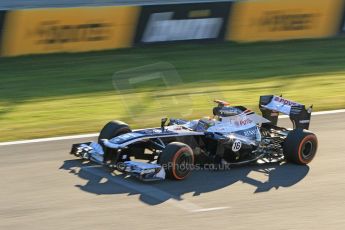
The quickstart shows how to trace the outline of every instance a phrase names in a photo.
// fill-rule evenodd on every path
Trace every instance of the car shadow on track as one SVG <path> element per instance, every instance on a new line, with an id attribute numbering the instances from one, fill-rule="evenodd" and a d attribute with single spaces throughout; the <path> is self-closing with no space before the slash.
<path id="1" fill-rule="evenodd" d="M 284 163 L 283 164 L 275 163 L 248 166 L 235 168 L 225 171 L 208 171 L 210 170 L 194 171 L 186 180 L 180 181 L 173 181 L 169 180 L 154 182 L 142 182 L 130 177 L 123 175 L 115 175 L 101 167 L 95 166 L 91 163 L 83 162 L 79 160 L 66 160 L 60 168 L 68 171 L 72 174 L 76 175 L 87 182 L 83 185 L 75 185 L 83 191 L 99 195 L 104 194 L 125 194 L 132 195 L 139 194 L 141 201 L 150 205 L 154 205 L 159 204 L 169 199 L 182 200 L 183 194 L 191 193 L 195 196 L 218 190 L 238 182 L 249 184 L 254 187 L 254 194 L 268 191 L 282 187 L 289 187 L 294 185 L 303 179 L 309 173 L 309 166 L 303 166 Z M 261 175 L 265 179 L 259 180 L 251 175 Z"/>

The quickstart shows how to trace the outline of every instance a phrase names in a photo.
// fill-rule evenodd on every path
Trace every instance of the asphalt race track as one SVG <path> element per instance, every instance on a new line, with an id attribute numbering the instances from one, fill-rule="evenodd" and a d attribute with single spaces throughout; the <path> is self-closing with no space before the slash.
<path id="1" fill-rule="evenodd" d="M 8 230 L 15 229 L 65 229 L 175 229 L 314 229 L 345 229 L 345 113 L 313 116 L 311 126 L 311 130 L 318 134 L 319 142 L 319 151 L 313 162 L 308 166 L 299 166 L 288 164 L 275 164 L 238 168 L 227 171 L 196 171 L 185 181 L 167 181 L 151 183 L 143 183 L 130 178 L 125 178 L 121 175 L 113 175 L 101 168 L 94 165 L 83 165 L 68 154 L 71 144 L 82 140 L 68 140 L 5 146 L 0 146 L 0 229 Z M 284 119 L 283 124 L 289 121 Z"/>

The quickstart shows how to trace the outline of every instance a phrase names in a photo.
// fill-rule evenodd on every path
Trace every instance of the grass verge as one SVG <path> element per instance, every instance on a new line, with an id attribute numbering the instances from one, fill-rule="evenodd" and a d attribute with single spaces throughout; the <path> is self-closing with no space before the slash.
<path id="1" fill-rule="evenodd" d="M 321 110 L 345 108 L 345 39 L 338 38 L 321 40 L 307 40 L 267 43 L 245 44 L 224 43 L 220 44 L 182 44 L 141 47 L 121 50 L 70 54 L 60 54 L 29 56 L 0 59 L 0 141 L 35 138 L 79 133 L 96 132 L 109 120 L 118 119 L 129 123 L 133 128 L 159 125 L 159 119 L 164 116 L 190 118 L 195 118 L 211 114 L 212 102 L 214 98 L 225 99 L 234 104 L 241 104 L 257 110 L 258 96 L 265 94 L 282 94 L 286 97 L 308 105 L 313 103 L 315 110 Z"/>

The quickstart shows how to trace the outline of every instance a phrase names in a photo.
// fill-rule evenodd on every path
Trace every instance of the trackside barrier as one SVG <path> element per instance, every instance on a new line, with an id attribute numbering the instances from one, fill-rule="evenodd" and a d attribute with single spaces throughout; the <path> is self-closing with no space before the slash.
<path id="1" fill-rule="evenodd" d="M 78 52 L 124 48 L 139 45 L 162 43 L 209 41 L 220 42 L 226 40 L 241 42 L 266 41 L 308 38 L 318 38 L 335 36 L 339 34 L 345 34 L 345 0 L 253 0 L 233 1 L 229 0 L 224 2 L 190 3 L 148 5 L 138 6 L 122 6 L 32 9 L 0 11 L 0 56 L 7 56 L 62 52 Z"/>
<path id="2" fill-rule="evenodd" d="M 2 42 L 2 55 L 7 56 L 13 56 L 27 54 L 31 54 L 61 52 L 74 52 L 100 50 L 130 47 L 132 44 L 132 40 L 140 8 L 136 6 L 122 6 L 120 7 L 69 8 L 17 10 L 8 12 L 6 17 Z"/>
<path id="3" fill-rule="evenodd" d="M 345 35 L 345 7 L 344 5 L 341 9 L 344 11 L 342 11 L 341 20 L 339 24 L 339 35 Z M 343 4 L 345 5 L 345 3 Z"/>
<path id="4" fill-rule="evenodd" d="M 7 11 L 1 11 L 0 9 L 0 56 L 2 52 L 1 51 L 2 45 L 1 47 L 2 42 L 3 28 L 5 20 L 6 12 Z"/>
<path id="5" fill-rule="evenodd" d="M 223 41 L 227 27 L 232 2 L 211 2 L 209 3 L 169 4 L 159 5 L 151 5 L 143 6 L 141 12 L 136 32 L 135 41 L 136 44 L 143 44 L 158 43 L 182 41 Z"/>
<path id="6" fill-rule="evenodd" d="M 304 38 L 317 38 L 333 36 L 337 33 L 341 16 L 343 12 L 343 0 L 287 0 L 283 1 L 277 0 L 250 0 L 237 2 L 234 6 L 231 17 L 227 36 L 227 40 L 246 42 L 268 40 L 280 40 Z"/>

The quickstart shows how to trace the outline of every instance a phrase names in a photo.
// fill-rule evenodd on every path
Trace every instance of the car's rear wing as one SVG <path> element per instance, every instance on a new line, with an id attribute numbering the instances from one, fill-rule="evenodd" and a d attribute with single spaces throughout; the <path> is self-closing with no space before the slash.
<path id="1" fill-rule="evenodd" d="M 282 96 L 268 95 L 260 96 L 259 107 L 262 113 L 263 117 L 271 121 L 271 124 L 277 125 L 279 113 L 282 113 L 288 115 L 293 124 L 293 128 L 295 129 L 299 128 L 304 129 L 308 129 L 309 127 L 312 109 L 311 105 L 307 110 L 305 105 L 282 98 Z"/>

